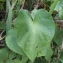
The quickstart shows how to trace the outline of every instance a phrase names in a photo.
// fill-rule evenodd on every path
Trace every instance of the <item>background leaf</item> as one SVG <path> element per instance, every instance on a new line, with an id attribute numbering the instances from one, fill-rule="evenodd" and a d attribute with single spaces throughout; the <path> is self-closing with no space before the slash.
<path id="1" fill-rule="evenodd" d="M 49 47 L 46 52 L 47 52 L 45 58 L 45 59 L 49 61 L 50 59 L 51 61 L 51 56 L 53 55 L 53 51 L 52 51 L 51 47 Z"/>
<path id="2" fill-rule="evenodd" d="M 63 48 L 62 51 L 60 53 L 60 61 L 63 63 Z"/>
<path id="3" fill-rule="evenodd" d="M 0 22 L 0 29 L 5 29 L 6 27 L 6 23 L 4 22 Z"/>
<path id="4" fill-rule="evenodd" d="M 59 27 L 56 25 L 55 35 L 54 36 L 53 40 L 59 47 L 62 43 L 62 35 Z"/>
<path id="5" fill-rule="evenodd" d="M 0 2 L 5 2 L 7 0 L 0 0 Z"/>
<path id="6" fill-rule="evenodd" d="M 8 57 L 8 52 L 7 48 L 4 48 L 0 49 L 0 62 L 2 62 L 3 63 L 5 59 L 6 60 Z"/>
<path id="7" fill-rule="evenodd" d="M 63 20 L 63 0 L 59 0 L 59 1 L 56 6 L 55 9 L 58 13 L 61 20 L 62 18 Z"/>

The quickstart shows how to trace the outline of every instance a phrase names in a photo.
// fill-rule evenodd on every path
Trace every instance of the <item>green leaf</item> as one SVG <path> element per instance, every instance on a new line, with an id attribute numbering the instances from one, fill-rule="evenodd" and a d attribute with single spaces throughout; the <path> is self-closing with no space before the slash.
<path id="1" fill-rule="evenodd" d="M 60 11 L 60 7 L 61 9 L 63 5 L 63 0 L 59 0 L 55 8 L 55 10 L 59 12 Z"/>
<path id="2" fill-rule="evenodd" d="M 53 40 L 59 47 L 62 43 L 62 35 L 59 27 L 56 25 L 55 35 L 54 36 Z"/>
<path id="3" fill-rule="evenodd" d="M 35 16 L 37 12 L 37 11 L 38 10 L 34 9 L 31 14 L 33 21 L 35 17 Z"/>
<path id="4" fill-rule="evenodd" d="M 0 22 L 0 29 L 5 29 L 6 27 L 6 23 L 4 22 Z"/>
<path id="5" fill-rule="evenodd" d="M 62 51 L 60 53 L 60 61 L 63 63 L 63 48 Z"/>
<path id="6" fill-rule="evenodd" d="M 63 19 L 63 0 L 59 0 L 59 1 L 56 6 L 55 10 L 58 12 L 60 19 Z"/>
<path id="7" fill-rule="evenodd" d="M 6 43 L 9 48 L 13 51 L 19 54 L 24 55 L 26 55 L 24 53 L 17 43 L 17 38 L 15 33 L 13 29 L 11 31 L 10 29 L 6 37 Z"/>
<path id="8" fill-rule="evenodd" d="M 56 61 L 55 63 L 62 63 L 60 61 Z"/>
<path id="9" fill-rule="evenodd" d="M 5 63 L 14 63 L 12 60 L 8 59 Z"/>
<path id="10" fill-rule="evenodd" d="M 21 0 L 17 0 L 21 3 L 23 1 Z"/>
<path id="11" fill-rule="evenodd" d="M 22 63 L 20 59 L 16 58 L 14 61 L 14 63 Z M 24 63 L 24 62 L 23 61 L 23 63 Z"/>
<path id="12" fill-rule="evenodd" d="M 59 0 L 54 0 L 54 1 L 50 7 L 50 9 L 49 13 L 52 14 L 54 10 L 54 9 L 56 6 Z"/>
<path id="13" fill-rule="evenodd" d="M 63 7 L 61 8 L 60 9 L 59 15 L 60 19 L 63 19 Z"/>
<path id="14" fill-rule="evenodd" d="M 46 63 L 46 59 L 44 59 L 41 57 L 38 58 L 37 57 L 34 63 Z"/>
<path id="15" fill-rule="evenodd" d="M 61 33 L 63 36 L 63 29 L 62 27 Z"/>
<path id="16" fill-rule="evenodd" d="M 26 63 L 28 61 L 28 57 L 24 56 L 22 56 L 22 58 L 21 63 Z"/>
<path id="17" fill-rule="evenodd" d="M 17 55 L 15 52 L 11 51 L 9 51 L 9 57 L 7 58 L 12 59 L 18 56 Z"/>
<path id="18" fill-rule="evenodd" d="M 7 43 L 8 47 L 10 47 L 9 43 L 12 42 L 12 44 L 15 43 L 19 43 L 17 44 L 21 47 L 21 51 L 22 49 L 23 51 L 32 62 L 34 61 L 36 57 L 45 56 L 46 54 L 47 48 L 48 48 L 53 37 L 55 32 L 55 25 L 53 20 L 51 16 L 46 10 L 40 9 L 41 10 L 37 10 L 36 14 L 35 12 L 35 11 L 33 12 L 37 15 L 35 15 L 34 20 L 32 16 L 31 18 L 31 16 L 27 10 L 21 10 L 18 15 L 16 19 L 14 21 L 14 31 L 13 32 L 15 33 L 12 34 L 12 30 L 9 31 L 8 33 L 9 33 L 6 38 L 7 40 L 6 41 L 6 45 Z M 14 39 L 13 38 L 13 34 L 15 34 Z M 11 37 L 8 36 L 11 35 Z M 11 39 L 13 41 L 10 41 Z M 10 40 L 8 40 L 9 38 Z"/>
<path id="19" fill-rule="evenodd" d="M 0 9 L 4 10 L 4 6 L 0 3 Z"/>
<path id="20" fill-rule="evenodd" d="M 5 2 L 7 0 L 0 0 L 0 2 Z"/>
<path id="21" fill-rule="evenodd" d="M 21 61 L 17 58 L 14 60 L 9 59 L 4 63 L 21 63 Z"/>
<path id="22" fill-rule="evenodd" d="M 0 48 L 0 62 L 2 62 L 8 58 L 8 50 L 6 48 L 2 48 L 1 50 Z"/>
<path id="23" fill-rule="evenodd" d="M 13 51 L 21 55 L 25 56 L 24 59 L 23 57 L 21 62 L 25 63 L 28 59 L 26 55 L 25 55 L 23 51 L 19 46 L 16 41 L 17 41 L 17 38 L 14 30 L 12 28 L 11 31 L 10 29 L 6 38 L 6 43 L 9 48 Z M 9 55 L 11 56 L 13 56 L 8 58 L 11 58 L 13 57 L 14 54 Z M 9 61 L 10 61 L 10 60 L 9 59 Z"/>
<path id="24" fill-rule="evenodd" d="M 45 59 L 49 61 L 50 59 L 51 61 L 51 57 L 53 53 L 53 52 L 51 48 L 52 47 L 49 47 L 46 52 L 47 52 L 45 58 Z"/>
<path id="25" fill-rule="evenodd" d="M 9 51 L 8 59 L 4 62 L 7 63 L 21 63 L 21 60 L 19 56 L 21 56 L 11 51 Z"/>

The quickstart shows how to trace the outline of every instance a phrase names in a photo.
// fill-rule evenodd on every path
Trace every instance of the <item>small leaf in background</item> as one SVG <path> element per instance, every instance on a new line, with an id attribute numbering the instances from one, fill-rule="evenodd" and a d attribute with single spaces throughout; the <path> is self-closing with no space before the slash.
<path id="1" fill-rule="evenodd" d="M 34 63 L 46 63 L 46 60 L 41 57 L 37 57 L 39 58 L 36 58 Z"/>
<path id="2" fill-rule="evenodd" d="M 63 48 L 62 51 L 60 53 L 60 61 L 63 63 Z"/>
<path id="3" fill-rule="evenodd" d="M 63 6 L 59 8 L 60 10 L 59 15 L 60 19 L 63 19 Z"/>
<path id="4" fill-rule="evenodd" d="M 22 61 L 18 58 L 17 58 L 12 62 L 17 63 L 23 63 L 25 62 L 20 62 Z"/>
<path id="5" fill-rule="evenodd" d="M 4 63 L 13 63 L 13 61 L 9 59 Z"/>
<path id="6" fill-rule="evenodd" d="M 21 3 L 23 1 L 21 0 L 17 0 Z"/>
<path id="7" fill-rule="evenodd" d="M 60 61 L 56 61 L 55 63 L 62 63 Z"/>
<path id="8" fill-rule="evenodd" d="M 63 35 L 63 27 L 61 31 L 62 37 Z"/>
<path id="9" fill-rule="evenodd" d="M 14 52 L 10 50 L 9 53 L 9 57 L 8 58 L 13 60 L 13 59 L 17 58 L 17 54 Z"/>
<path id="10" fill-rule="evenodd" d="M 5 2 L 7 0 L 0 0 L 0 2 Z"/>
<path id="11" fill-rule="evenodd" d="M 20 55 L 17 54 L 12 51 L 7 52 L 9 53 L 8 56 L 7 61 L 6 59 L 5 63 L 21 63 Z"/>
<path id="12" fill-rule="evenodd" d="M 12 60 L 8 59 L 5 63 L 20 63 L 22 62 L 18 59 Z"/>
<path id="13" fill-rule="evenodd" d="M 2 62 L 8 58 L 8 50 L 5 48 L 1 48 L 0 51 L 0 62 Z"/>
<path id="14" fill-rule="evenodd" d="M 61 20 L 62 18 L 63 20 L 63 0 L 59 0 L 59 1 L 56 6 L 55 9 L 58 13 Z"/>
<path id="15" fill-rule="evenodd" d="M 21 56 L 11 51 L 9 52 L 7 60 L 5 61 L 5 63 L 26 63 L 27 62 L 28 58 L 27 59 L 25 57 L 21 59 Z M 0 62 L 0 63 L 4 63 L 4 62 Z M 22 62 L 22 61 L 24 61 Z M 22 60 L 23 59 L 23 60 Z M 25 61 L 26 61 L 26 62 Z"/>
<path id="16" fill-rule="evenodd" d="M 59 47 L 62 43 L 62 35 L 59 27 L 56 25 L 55 34 L 53 40 Z"/>
<path id="17" fill-rule="evenodd" d="M 21 62 L 24 63 L 25 63 L 29 60 L 27 56 L 22 56 L 22 58 Z"/>
<path id="18" fill-rule="evenodd" d="M 52 51 L 51 47 L 49 47 L 46 52 L 45 59 L 49 61 L 50 59 L 51 61 L 51 56 L 53 55 L 53 51 Z"/>
<path id="19" fill-rule="evenodd" d="M 6 23 L 1 21 L 0 22 L 0 29 L 5 29 L 6 27 Z"/>
<path id="20" fill-rule="evenodd" d="M 4 10 L 4 6 L 0 3 L 0 9 Z"/>

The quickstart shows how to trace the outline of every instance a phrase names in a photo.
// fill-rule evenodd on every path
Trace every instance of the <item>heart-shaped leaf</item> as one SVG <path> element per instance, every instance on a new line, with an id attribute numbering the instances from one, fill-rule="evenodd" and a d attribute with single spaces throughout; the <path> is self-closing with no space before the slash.
<path id="1" fill-rule="evenodd" d="M 36 10 L 36 13 L 34 10 L 30 16 L 30 13 L 26 10 L 21 10 L 18 15 L 16 19 L 14 21 L 14 30 L 16 38 L 13 40 L 15 43 L 19 43 L 18 44 L 21 48 L 23 51 L 32 62 L 33 62 L 35 58 L 39 56 L 40 57 L 41 56 L 45 56 L 46 54 L 47 49 L 50 45 L 50 43 L 54 35 L 55 31 L 55 25 L 53 20 L 51 16 L 46 10 L 40 9 L 41 10 Z M 10 45 L 10 40 L 14 39 L 12 38 L 7 41 L 6 39 L 6 41 L 7 45 L 10 46 L 9 43 Z M 7 40 L 9 35 L 9 34 L 13 31 L 11 30 L 10 29 L 11 32 L 10 31 L 7 37 Z M 13 35 L 12 33 L 11 38 Z M 34 13 L 34 17 L 33 15 Z"/>

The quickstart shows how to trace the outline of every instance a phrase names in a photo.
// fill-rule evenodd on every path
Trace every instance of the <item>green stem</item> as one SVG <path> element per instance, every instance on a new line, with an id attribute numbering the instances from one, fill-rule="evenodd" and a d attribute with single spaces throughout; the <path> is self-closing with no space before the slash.
<path id="1" fill-rule="evenodd" d="M 51 6 L 49 13 L 52 14 L 54 10 L 54 9 L 56 6 L 59 0 L 54 0 L 54 2 Z"/>
<path id="2" fill-rule="evenodd" d="M 35 0 L 32 0 L 32 2 L 30 8 L 30 12 L 32 10 L 33 2 L 34 4 Z"/>
<path id="3" fill-rule="evenodd" d="M 12 11 L 11 7 L 10 2 L 11 1 L 7 0 L 7 7 L 8 15 L 6 23 L 6 35 L 7 33 L 11 28 L 12 16 Z"/>

